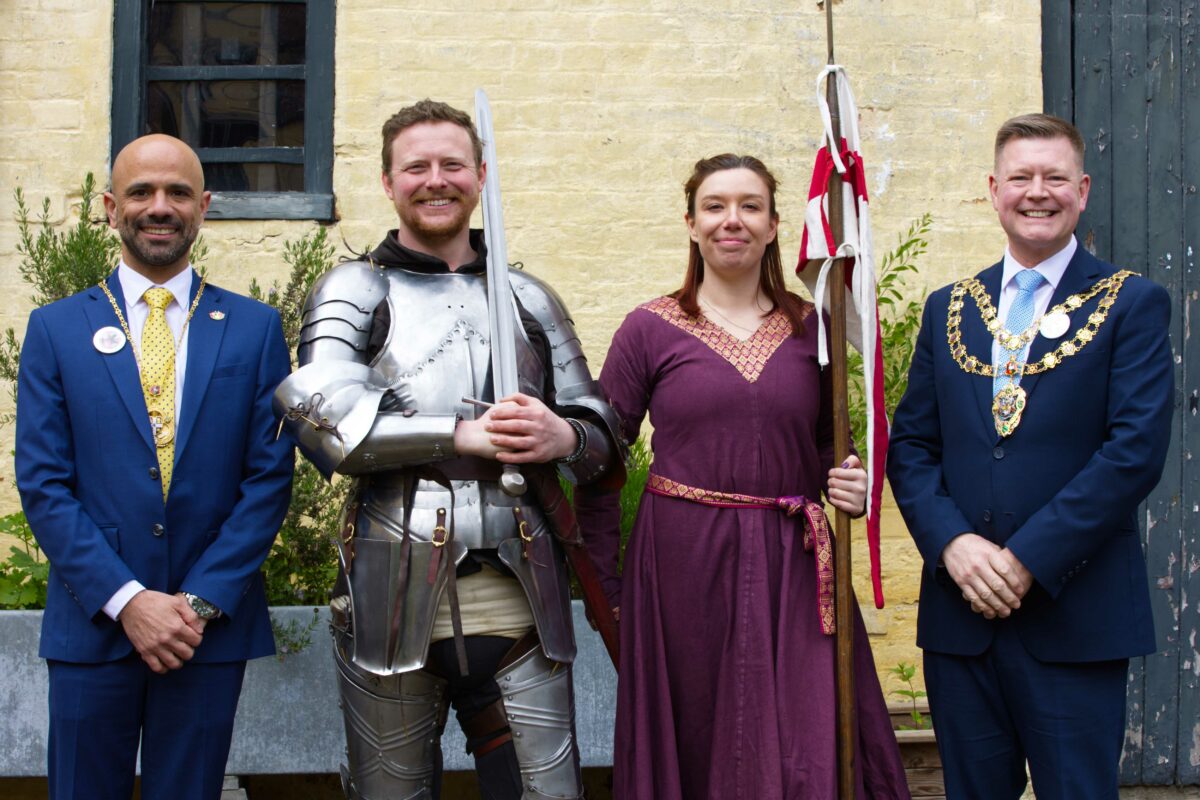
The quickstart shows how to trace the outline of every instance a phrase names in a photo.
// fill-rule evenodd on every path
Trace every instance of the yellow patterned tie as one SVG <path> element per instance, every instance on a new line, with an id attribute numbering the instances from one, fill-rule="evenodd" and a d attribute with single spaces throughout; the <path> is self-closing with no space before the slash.
<path id="1" fill-rule="evenodd" d="M 154 286 L 145 292 L 144 298 L 151 309 L 143 329 L 140 350 L 142 387 L 156 445 L 164 502 L 166 501 L 173 470 L 175 430 L 175 342 L 166 320 L 165 310 L 174 297 L 168 289 Z"/>

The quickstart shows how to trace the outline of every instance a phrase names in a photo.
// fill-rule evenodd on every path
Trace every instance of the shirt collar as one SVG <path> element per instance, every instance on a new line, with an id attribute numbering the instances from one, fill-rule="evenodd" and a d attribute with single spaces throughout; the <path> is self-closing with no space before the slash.
<path id="1" fill-rule="evenodd" d="M 144 302 L 143 296 L 148 289 L 154 286 L 161 286 L 171 292 L 177 304 L 182 308 L 187 308 L 191 289 L 194 272 L 191 265 L 164 283 L 157 284 L 128 266 L 122 259 L 118 266 L 118 278 L 126 303 L 126 309 L 138 302 Z"/>
<path id="2" fill-rule="evenodd" d="M 1052 290 L 1056 289 L 1078 247 L 1076 238 L 1072 235 L 1071 239 L 1065 247 L 1053 255 L 1031 268 L 1040 272 Z M 1012 255 L 1010 250 L 1006 247 L 1003 263 L 1001 289 L 1002 293 L 1018 273 L 1026 267 L 1019 263 Z"/>

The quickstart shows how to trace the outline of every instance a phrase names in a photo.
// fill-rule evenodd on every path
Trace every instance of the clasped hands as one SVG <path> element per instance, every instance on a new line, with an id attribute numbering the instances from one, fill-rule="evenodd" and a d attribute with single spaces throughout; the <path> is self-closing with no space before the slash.
<path id="1" fill-rule="evenodd" d="M 577 438 L 574 428 L 551 410 L 539 399 L 520 393 L 515 393 L 488 407 L 485 413 L 477 419 L 460 421 L 453 434 L 456 453 L 493 459 L 508 464 L 545 463 L 569 456 L 576 448 Z"/>
<path id="2" fill-rule="evenodd" d="M 143 660 L 152 671 L 161 674 L 179 668 L 194 655 L 195 650 L 201 643 L 206 621 L 195 612 L 181 593 L 172 595 L 146 589 L 139 592 L 130 599 L 117 617 L 125 633 Z"/>
<path id="3" fill-rule="evenodd" d="M 977 534 L 968 532 L 955 537 L 943 550 L 942 561 L 951 577 L 962 591 L 962 596 L 970 605 L 972 610 L 988 619 L 1005 618 L 1020 607 L 1021 600 L 1033 584 L 1032 574 L 1009 549 L 1001 547 Z"/>

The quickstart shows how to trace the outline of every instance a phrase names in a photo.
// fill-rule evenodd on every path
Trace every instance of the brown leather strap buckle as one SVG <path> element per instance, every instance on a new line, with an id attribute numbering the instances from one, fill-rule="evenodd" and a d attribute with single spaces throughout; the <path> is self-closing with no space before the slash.
<path id="1" fill-rule="evenodd" d="M 431 535 L 431 542 L 434 548 L 429 565 L 427 580 L 430 585 L 435 585 L 441 561 L 441 550 L 449 540 L 449 533 L 445 526 L 446 508 L 437 508 L 437 523 Z M 454 564 L 450 568 L 454 570 Z"/>

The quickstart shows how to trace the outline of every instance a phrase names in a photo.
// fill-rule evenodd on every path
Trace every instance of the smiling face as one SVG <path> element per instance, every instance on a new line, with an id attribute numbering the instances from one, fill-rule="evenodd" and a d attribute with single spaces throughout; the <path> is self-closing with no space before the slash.
<path id="1" fill-rule="evenodd" d="M 697 243 L 706 268 L 731 276 L 751 269 L 758 274 L 766 246 L 775 239 L 779 219 L 770 211 L 770 193 L 765 181 L 749 168 L 737 168 L 717 171 L 708 176 L 697 189 L 694 214 L 685 215 L 692 241 Z"/>
<path id="2" fill-rule="evenodd" d="M 1086 208 L 1090 179 L 1083 171 L 1079 157 L 1066 137 L 1048 138 L 1018 138 L 1010 140 L 997 155 L 994 175 L 989 177 L 990 194 L 1001 224 L 1007 235 L 1010 253 L 1024 266 L 1034 266 L 1065 247 L 1074 233 L 1081 213 Z"/>
<path id="3" fill-rule="evenodd" d="M 478 202 L 484 179 L 486 164 L 476 168 L 472 142 L 466 130 L 452 122 L 426 122 L 413 125 L 401 131 L 392 142 L 391 170 L 382 174 L 383 188 L 395 206 L 399 219 L 398 240 L 407 247 L 423 252 L 435 251 L 454 239 L 468 236 L 470 216 Z"/>
<path id="4" fill-rule="evenodd" d="M 210 202 L 210 194 L 203 189 L 203 170 L 195 153 L 182 141 L 166 135 L 152 134 L 131 142 L 118 155 L 112 168 L 112 189 L 104 194 L 104 203 L 110 227 L 117 230 L 122 242 L 122 258 L 129 267 L 157 283 L 162 283 L 186 268 L 190 251 Z"/>

